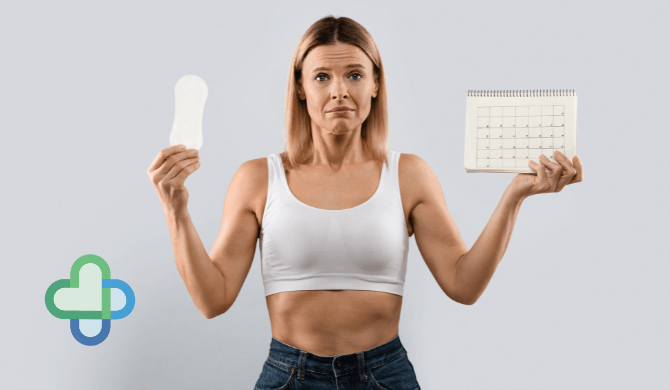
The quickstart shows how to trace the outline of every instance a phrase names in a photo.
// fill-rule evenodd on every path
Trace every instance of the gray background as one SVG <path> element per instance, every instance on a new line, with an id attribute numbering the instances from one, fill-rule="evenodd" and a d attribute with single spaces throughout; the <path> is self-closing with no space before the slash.
<path id="1" fill-rule="evenodd" d="M 400 333 L 423 389 L 658 389 L 670 387 L 670 379 L 662 373 L 670 361 L 668 332 L 667 181 L 664 176 L 668 142 L 670 95 L 668 80 L 668 4 L 661 1 L 538 1 L 400 2 L 375 1 L 229 2 L 4 2 L 0 9 L 0 97 L 3 177 L 1 230 L 4 271 L 0 274 L 3 300 L 1 378 L 6 388 L 113 389 L 252 389 L 267 355 L 271 334 L 261 277 L 259 250 L 235 305 L 226 314 L 208 321 L 197 311 L 176 268 L 165 217 L 146 170 L 160 149 L 167 147 L 174 114 L 174 85 L 186 73 L 201 76 L 210 88 L 204 114 L 201 168 L 185 181 L 190 194 L 189 211 L 208 253 L 219 231 L 224 197 L 235 170 L 245 161 L 282 151 L 285 95 L 291 56 L 302 34 L 313 22 L 326 15 L 351 17 L 372 32 L 387 71 L 391 150 L 419 155 L 428 162 L 440 180 L 448 206 L 468 247 L 479 237 L 514 174 L 466 174 L 462 164 L 467 89 L 575 89 L 579 98 L 578 153 L 585 165 L 585 181 L 557 193 L 532 196 L 521 207 L 509 247 L 485 293 L 473 307 L 454 303 L 442 292 L 423 261 L 412 236 Z M 134 290 L 138 302 L 128 318 L 113 322 L 109 338 L 96 347 L 81 346 L 70 334 L 69 321 L 54 318 L 44 306 L 44 293 L 53 280 L 68 278 L 73 260 L 91 252 L 108 261 L 114 278 L 125 280 Z"/>

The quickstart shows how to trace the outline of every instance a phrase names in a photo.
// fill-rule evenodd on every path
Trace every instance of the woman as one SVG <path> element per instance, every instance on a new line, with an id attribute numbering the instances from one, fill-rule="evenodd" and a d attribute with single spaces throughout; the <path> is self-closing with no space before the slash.
<path id="1" fill-rule="evenodd" d="M 446 206 L 438 179 L 423 158 L 387 150 L 388 137 L 385 80 L 381 57 L 371 36 L 362 26 L 347 17 L 326 17 L 313 24 L 303 36 L 293 56 L 287 96 L 286 152 L 244 162 L 233 177 L 224 204 L 222 228 L 208 256 L 188 215 L 185 179 L 200 166 L 197 152 L 173 146 L 160 151 L 148 171 L 163 205 L 170 231 L 177 267 L 196 306 L 207 319 L 226 313 L 237 298 L 254 258 L 256 243 L 260 239 L 262 272 L 272 331 L 269 355 L 254 389 L 420 389 L 416 375 L 398 334 L 409 239 L 413 233 L 422 256 L 443 292 L 456 302 L 469 305 L 476 302 L 488 284 L 507 246 L 521 202 L 532 194 L 561 191 L 565 185 L 583 180 L 582 165 L 575 155 L 574 165 L 563 155 L 555 156 L 560 165 L 546 160 L 531 166 L 537 173 L 516 175 L 478 241 L 468 250 Z"/>

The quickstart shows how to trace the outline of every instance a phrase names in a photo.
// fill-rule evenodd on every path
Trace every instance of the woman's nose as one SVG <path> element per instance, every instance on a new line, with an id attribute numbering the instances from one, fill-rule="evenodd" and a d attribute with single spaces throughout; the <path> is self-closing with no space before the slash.
<path id="1" fill-rule="evenodd" d="M 331 96 L 334 99 L 339 99 L 343 98 L 347 96 L 346 85 L 343 81 L 336 81 L 331 84 L 332 85 Z"/>

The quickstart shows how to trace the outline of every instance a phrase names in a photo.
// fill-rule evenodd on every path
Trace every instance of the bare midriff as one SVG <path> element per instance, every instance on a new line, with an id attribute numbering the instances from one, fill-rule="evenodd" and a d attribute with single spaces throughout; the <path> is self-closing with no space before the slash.
<path id="1" fill-rule="evenodd" d="M 266 297 L 273 337 L 282 342 L 299 349 L 323 356 L 342 355 L 367 350 L 390 341 L 397 336 L 402 302 L 402 296 L 383 292 L 360 290 L 305 290 L 280 292 Z"/>

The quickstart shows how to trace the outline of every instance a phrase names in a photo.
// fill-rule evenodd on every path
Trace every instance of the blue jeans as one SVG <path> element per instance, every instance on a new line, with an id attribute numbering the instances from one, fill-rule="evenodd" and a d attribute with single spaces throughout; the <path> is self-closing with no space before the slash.
<path id="1" fill-rule="evenodd" d="M 291 389 L 330 390 L 420 390 L 414 369 L 398 336 L 390 341 L 365 351 L 343 355 L 327 356 L 317 355 L 286 344 L 272 337 L 268 358 L 264 363 L 262 371 L 255 385 L 254 390 L 287 390 Z"/>

